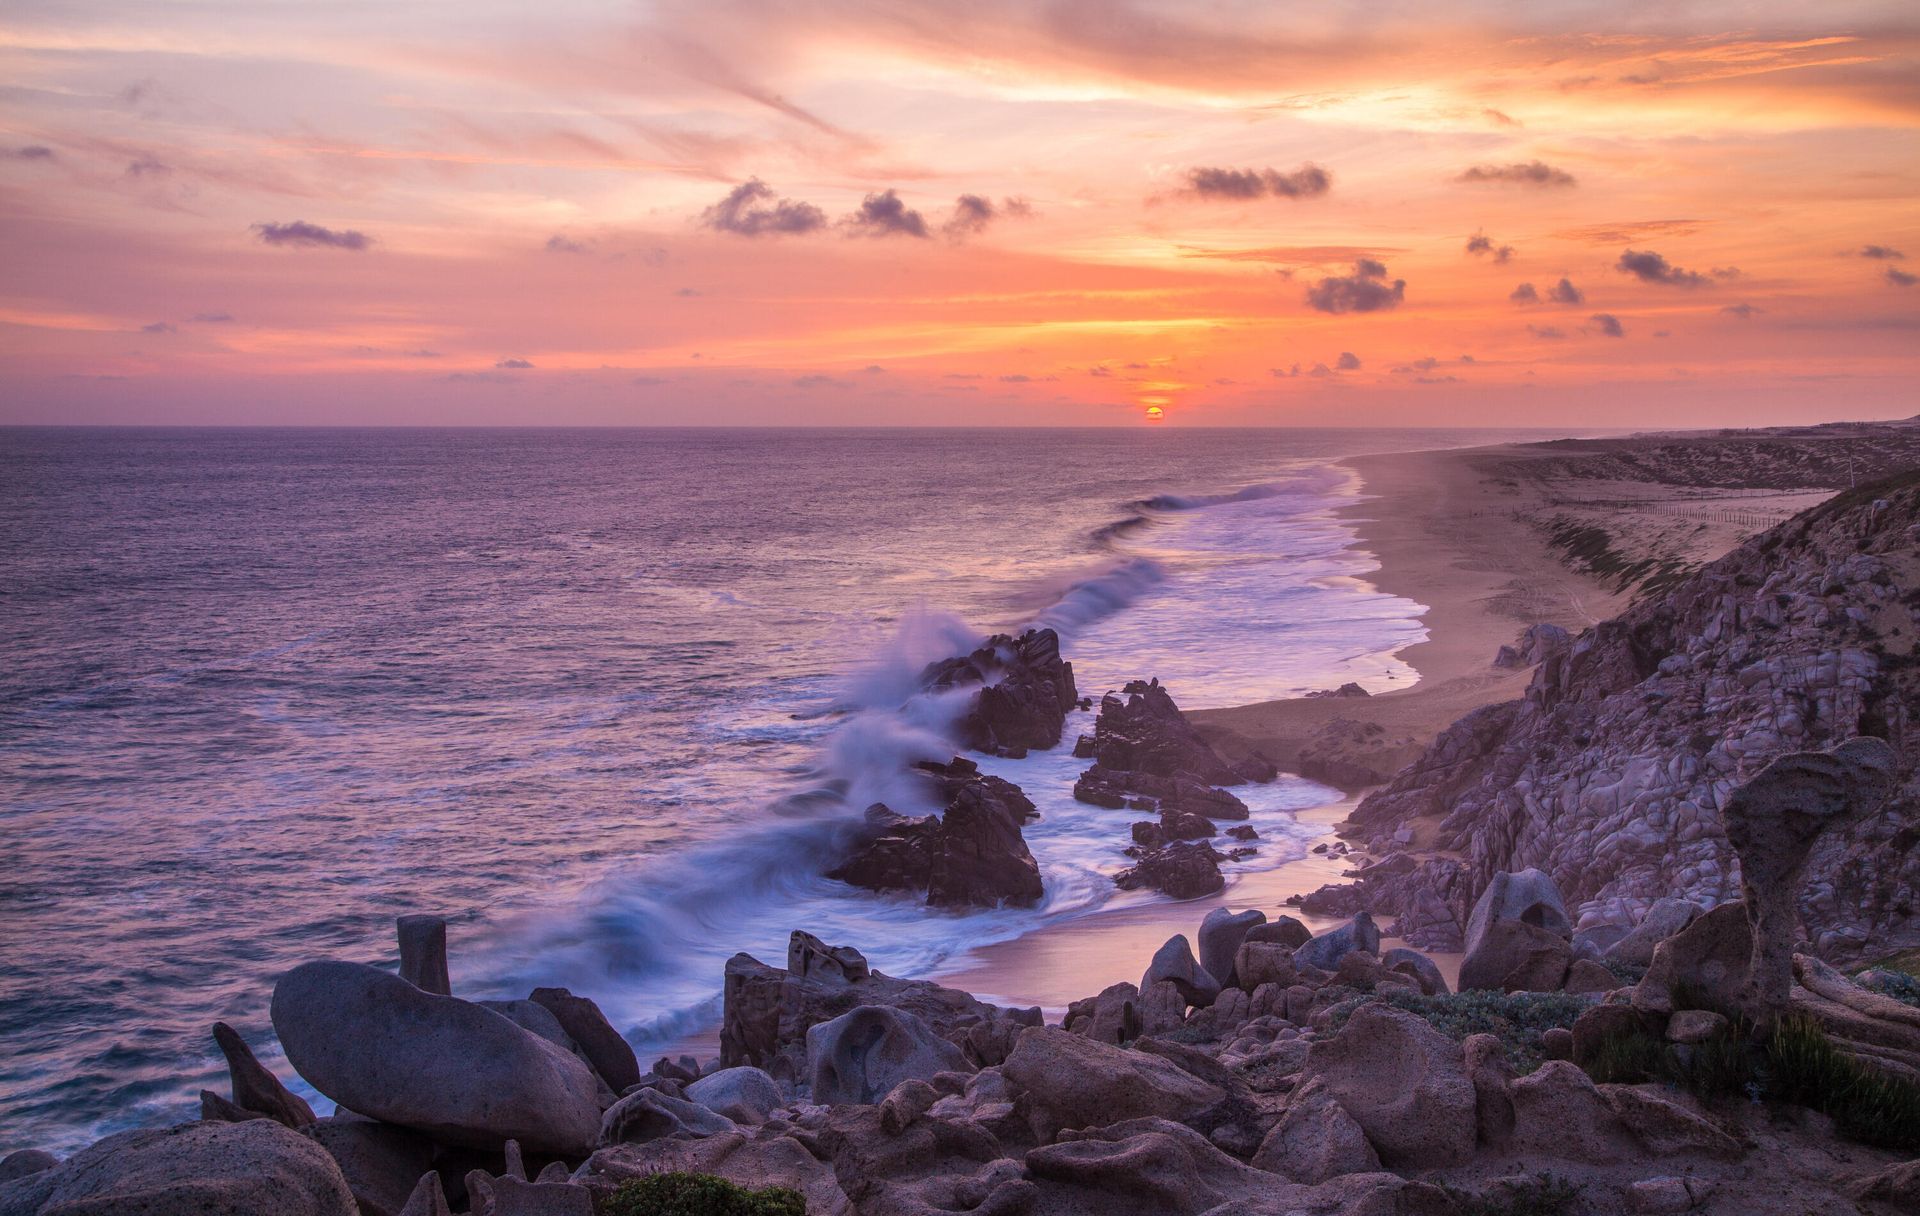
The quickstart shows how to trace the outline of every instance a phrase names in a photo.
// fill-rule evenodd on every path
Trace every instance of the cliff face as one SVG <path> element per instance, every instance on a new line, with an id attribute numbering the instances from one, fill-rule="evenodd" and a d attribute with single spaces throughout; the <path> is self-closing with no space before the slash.
<path id="1" fill-rule="evenodd" d="M 1886 738 L 1899 756 L 1895 794 L 1882 811 L 1827 834 L 1809 865 L 1800 913 L 1818 952 L 1844 958 L 1920 944 L 1920 780 L 1919 659 L 1915 645 L 1920 609 L 1920 474 L 1911 472 L 1840 496 L 1752 539 L 1708 566 L 1584 634 L 1540 665 L 1524 700 L 1484 708 L 1458 722 L 1355 812 L 1354 825 L 1384 860 L 1362 875 L 1375 907 L 1401 915 L 1403 931 L 1430 946 L 1454 941 L 1474 898 L 1498 870 L 1545 869 L 1565 893 L 1581 927 L 1633 924 L 1656 899 L 1676 893 L 1709 905 L 1739 898 L 1739 866 L 1723 832 L 1721 810 L 1731 789 L 1781 753 L 1822 748 L 1860 733 Z"/>

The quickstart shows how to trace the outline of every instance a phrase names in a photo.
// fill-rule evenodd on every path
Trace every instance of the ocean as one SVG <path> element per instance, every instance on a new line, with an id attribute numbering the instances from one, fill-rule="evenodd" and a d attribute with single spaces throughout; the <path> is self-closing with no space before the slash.
<path id="1" fill-rule="evenodd" d="M 312 957 L 395 963 L 392 918 L 406 911 L 447 916 L 456 994 L 500 998 L 552 983 L 595 997 L 644 1053 L 715 1023 L 723 961 L 742 949 L 778 964 L 792 928 L 858 947 L 889 974 L 932 974 L 980 944 L 1070 928 L 1093 911 L 1161 896 L 1113 888 L 1132 816 L 1073 803 L 1071 741 L 1093 718 L 1077 713 L 1059 750 L 981 765 L 1020 784 L 1043 812 L 1025 831 L 1048 888 L 1037 909 L 943 913 L 820 878 L 869 802 L 923 812 L 907 763 L 952 754 L 941 707 L 912 694 L 922 664 L 1031 623 L 1058 628 L 1084 696 L 1156 675 L 1187 708 L 1235 704 L 1357 682 L 1377 692 L 1413 679 L 1394 652 L 1422 637 L 1418 604 L 1373 590 L 1350 526 L 1332 514 L 1361 490 L 1337 456 L 1542 437 L 1537 431 L 1174 430 L 648 430 L 0 429 L 0 1147 L 71 1150 L 110 1131 L 193 1118 L 199 1088 L 225 1089 L 210 1023 L 232 1021 L 285 1077 L 266 1015 L 274 978 Z M 1291 815 L 1335 796 L 1312 782 L 1285 777 L 1245 791 L 1266 867 L 1300 856 L 1312 837 Z"/>

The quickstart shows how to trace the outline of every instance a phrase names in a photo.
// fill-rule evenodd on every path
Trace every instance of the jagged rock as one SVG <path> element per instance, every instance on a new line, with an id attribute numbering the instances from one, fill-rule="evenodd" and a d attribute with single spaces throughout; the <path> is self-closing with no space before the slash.
<path id="1" fill-rule="evenodd" d="M 467 1177 L 472 1216 L 595 1216 L 591 1192 L 585 1187 L 562 1180 L 532 1182 L 509 1175 L 493 1177 L 474 1170 Z"/>
<path id="2" fill-rule="evenodd" d="M 1163 1058 L 1100 1043 L 1053 1028 L 1032 1028 L 1023 1032 L 1001 1071 L 1028 1114 L 1035 1138 L 1045 1144 L 1061 1129 L 1104 1126 L 1125 1119 L 1151 1116 L 1179 1121 L 1218 1102 L 1224 1095 L 1218 1087 L 1209 1085 Z"/>
<path id="3" fill-rule="evenodd" d="M 59 1159 L 44 1150 L 34 1149 L 21 1149 L 10 1153 L 0 1160 L 0 1186 L 28 1176 L 51 1169 L 59 1164 Z"/>
<path id="4" fill-rule="evenodd" d="M 1302 922 L 1291 916 L 1276 916 L 1264 924 L 1255 926 L 1247 931 L 1244 941 L 1277 943 L 1291 950 L 1306 944 L 1313 936 L 1311 932 Z"/>
<path id="5" fill-rule="evenodd" d="M 228 1024 L 221 1022 L 214 1025 L 212 1033 L 228 1064 L 233 1104 L 244 1110 L 257 1112 L 295 1130 L 313 1123 L 316 1118 L 310 1106 L 302 1099 L 292 1093 L 267 1069 L 261 1065 L 241 1036 Z"/>
<path id="6" fill-rule="evenodd" d="M 1367 896 L 1360 884 L 1354 883 L 1326 884 L 1302 897 L 1299 904 L 1302 911 L 1310 915 L 1322 917 L 1350 917 L 1366 910 Z"/>
<path id="7" fill-rule="evenodd" d="M 591 1066 L 615 1094 L 621 1093 L 639 1081 L 640 1071 L 633 1050 L 591 999 L 574 995 L 566 988 L 545 987 L 533 989 L 530 999 L 548 1010 L 569 1039 L 578 1046 Z"/>
<path id="8" fill-rule="evenodd" d="M 1115 876 L 1116 885 L 1125 891 L 1150 886 L 1176 899 L 1198 898 L 1221 890 L 1225 884 L 1219 870 L 1219 862 L 1225 858 L 1205 842 L 1180 841 L 1172 843 L 1141 856 L 1133 867 L 1124 870 Z"/>
<path id="9" fill-rule="evenodd" d="M 959 1048 L 938 1036 L 933 1027 L 915 1015 L 890 1006 L 864 1006 L 810 1028 L 805 1035 L 812 1100 L 819 1104 L 872 1104 L 905 1079 L 927 1079 L 943 1071 L 965 1071 L 969 1064 Z"/>
<path id="10" fill-rule="evenodd" d="M 201 1121 L 238 1123 L 254 1119 L 270 1119 L 271 1117 L 261 1112 L 245 1109 L 212 1091 L 202 1090 L 199 1096 Z"/>
<path id="11" fill-rule="evenodd" d="M 1186 1016 L 1188 1005 L 1188 999 L 1174 983 L 1162 981 L 1154 984 L 1140 994 L 1139 1015 L 1139 1034 L 1144 1035 L 1164 1033 L 1181 1027 Z"/>
<path id="12" fill-rule="evenodd" d="M 865 958 L 856 948 L 849 946 L 828 947 L 820 938 L 801 930 L 795 930 L 790 934 L 787 963 L 788 973 L 798 979 L 802 979 L 858 983 L 867 979 L 873 974 Z"/>
<path id="13" fill-rule="evenodd" d="M 342 962 L 313 962 L 296 967 L 276 984 L 271 1005 L 271 1019 L 290 1064 L 320 1092 L 358 1113 L 422 1131 L 446 1143 L 496 1148 L 512 1137 L 537 1150 L 563 1155 L 585 1153 L 597 1139 L 600 1123 L 596 1077 L 573 1055 L 479 1005 L 426 992 L 392 974 L 367 966 Z"/>
<path id="14" fill-rule="evenodd" d="M 362 1216 L 400 1216 L 421 1176 L 432 1168 L 436 1147 L 423 1135 L 387 1123 L 337 1115 L 308 1126 L 304 1131 L 333 1158 L 350 1190 Z"/>
<path id="15" fill-rule="evenodd" d="M 1425 995 L 1443 995 L 1449 993 L 1450 989 L 1444 976 L 1437 966 L 1424 953 L 1404 947 L 1396 947 L 1386 951 L 1381 957 L 1381 963 L 1390 971 L 1404 974 L 1414 980 Z"/>
<path id="16" fill-rule="evenodd" d="M 267 1117 L 237 1123 L 195 1122 L 162 1129 L 133 1130 L 106 1137 L 59 1164 L 14 1180 L 0 1194 L 0 1214 L 7 1216 L 262 1216 L 267 1213 L 298 1213 L 302 1216 L 358 1216 L 354 1197 L 331 1156 L 311 1140 Z"/>
<path id="17" fill-rule="evenodd" d="M 1131 983 L 1122 982 L 1108 987 L 1094 997 L 1074 1002 L 1069 1006 L 1064 1023 L 1066 1029 L 1104 1043 L 1119 1045 L 1138 1037 L 1142 1032 L 1141 1000 L 1139 990 Z"/>
<path id="18" fill-rule="evenodd" d="M 1636 1009 L 1667 1014 L 1673 1011 L 1672 988 L 1677 983 L 1691 984 L 1714 1004 L 1724 1008 L 1737 1008 L 1747 982 L 1754 940 L 1744 903 L 1736 902 L 1719 906 L 1695 919 L 1686 929 L 1657 945 L 1647 973 L 1634 989 L 1632 1003 Z"/>
<path id="19" fill-rule="evenodd" d="M 1465 951 L 1470 955 L 1477 951 L 1492 928 L 1503 921 L 1518 921 L 1571 941 L 1573 928 L 1560 893 L 1549 876 L 1537 869 L 1529 868 L 1515 873 L 1499 872 L 1494 875 L 1474 905 L 1465 930 Z"/>
<path id="20" fill-rule="evenodd" d="M 922 686 L 934 691 L 979 685 L 980 689 L 958 726 L 965 747 L 980 751 L 1051 748 L 1059 743 L 1066 716 L 1078 701 L 1071 664 L 1061 659 L 1058 635 L 1051 629 L 1031 629 L 1017 637 L 997 635 L 968 655 L 931 664 L 921 675 Z"/>
<path id="21" fill-rule="evenodd" d="M 1571 635 L 1563 627 L 1545 622 L 1528 625 L 1514 645 L 1501 645 L 1492 664 L 1497 668 L 1510 669 L 1534 666 L 1566 652 L 1571 646 Z"/>
<path id="22" fill-rule="evenodd" d="M 1635 927 L 1605 952 L 1605 958 L 1629 965 L 1643 968 L 1651 964 L 1654 951 L 1658 944 L 1683 930 L 1705 911 L 1700 905 L 1689 900 L 1669 897 L 1657 901 Z"/>
<path id="23" fill-rule="evenodd" d="M 400 1211 L 398 1216 L 451 1216 L 451 1211 L 440 1175 L 436 1172 L 428 1172 L 421 1176 Z"/>
<path id="24" fill-rule="evenodd" d="M 1727 836 L 1741 862 L 1742 887 L 1753 932 L 1752 956 L 1747 981 L 1740 995 L 1743 1011 L 1764 1025 L 1787 1012 L 1792 984 L 1792 958 L 1798 934 L 1797 902 L 1811 849 L 1823 833 L 1849 819 L 1875 814 L 1892 789 L 1898 760 L 1885 740 L 1860 736 L 1823 752 L 1799 752 L 1779 757 L 1731 794 L 1724 811 Z"/>
<path id="25" fill-rule="evenodd" d="M 771 1113 L 785 1105 L 785 1099 L 777 1083 L 763 1070 L 748 1065 L 720 1070 L 699 1079 L 685 1088 L 686 1097 L 739 1124 L 757 1124 L 765 1121 Z"/>
<path id="26" fill-rule="evenodd" d="M 1221 991 L 1221 985 L 1194 957 L 1185 935 L 1176 935 L 1168 940 L 1153 956 L 1139 986 L 1143 993 L 1159 981 L 1172 983 L 1188 1005 L 1203 1008 L 1212 1004 Z"/>
<path id="27" fill-rule="evenodd" d="M 1561 990 L 1570 967 L 1571 947 L 1568 939 L 1523 921 L 1502 919 L 1495 922 L 1482 933 L 1477 947 L 1462 962 L 1459 974 L 1460 990 L 1528 991 L 1545 992 Z"/>
<path id="28" fill-rule="evenodd" d="M 1371 916 L 1362 910 L 1346 924 L 1320 934 L 1295 949 L 1292 960 L 1296 966 L 1311 966 L 1330 971 L 1334 970 L 1342 957 L 1355 950 L 1364 950 L 1377 955 L 1380 944 L 1380 933 Z"/>
<path id="29" fill-rule="evenodd" d="M 1332 1096 L 1360 1125 L 1388 1168 L 1427 1168 L 1462 1164 L 1472 1155 L 1475 1140 L 1476 1100 L 1473 1082 L 1465 1075 L 1460 1048 L 1419 1017 L 1375 1002 L 1358 1007 L 1335 1036 L 1313 1042 L 1301 1075 L 1321 1078 Z"/>
<path id="30" fill-rule="evenodd" d="M 1110 771 L 1147 774 L 1168 778 L 1184 776 L 1209 785 L 1232 785 L 1248 780 L 1235 766 L 1225 761 L 1188 721 L 1158 680 L 1129 682 L 1118 696 L 1110 692 L 1102 698 L 1095 726 L 1093 751 L 1096 766 Z"/>
<path id="31" fill-rule="evenodd" d="M 671 1096 L 656 1088 L 640 1088 L 621 1098 L 605 1112 L 599 1131 L 598 1141 L 601 1146 L 625 1143 L 644 1143 L 654 1139 L 710 1136 L 737 1130 L 732 1120 L 696 1102 Z"/>
<path id="32" fill-rule="evenodd" d="M 1380 1170 L 1380 1160 L 1362 1128 L 1317 1077 L 1294 1091 L 1283 1114 L 1259 1145 L 1250 1162 L 1256 1167 L 1280 1174 L 1301 1183 L 1315 1185 L 1340 1175 Z"/>
<path id="33" fill-rule="evenodd" d="M 1310 691 L 1304 694 L 1305 699 L 1332 698 L 1346 699 L 1367 697 L 1371 695 L 1364 687 L 1354 682 L 1346 682 L 1335 689 Z"/>
<path id="34" fill-rule="evenodd" d="M 1044 895 L 1039 869 L 1021 834 L 1021 824 L 1038 813 L 1016 784 L 997 777 L 981 775 L 970 761 L 957 759 L 948 765 L 922 765 L 947 800 L 943 815 L 912 818 L 899 815 L 880 803 L 867 809 L 868 841 L 825 876 L 873 890 L 925 890 L 928 906 L 1030 906 Z"/>
<path id="35" fill-rule="evenodd" d="M 424 991 L 444 996 L 451 994 L 447 959 L 446 922 L 442 917 L 420 914 L 398 916 L 396 923 L 400 959 L 399 974 L 402 979 Z"/>

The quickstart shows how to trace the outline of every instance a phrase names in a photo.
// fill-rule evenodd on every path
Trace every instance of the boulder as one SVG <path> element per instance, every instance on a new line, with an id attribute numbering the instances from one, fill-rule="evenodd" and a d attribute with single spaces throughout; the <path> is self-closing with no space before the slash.
<path id="1" fill-rule="evenodd" d="M 1259 909 L 1249 909 L 1236 913 L 1222 907 L 1211 910 L 1203 920 L 1197 935 L 1201 966 L 1223 986 L 1238 984 L 1233 969 L 1237 952 L 1251 930 L 1266 923 L 1266 915 Z"/>
<path id="2" fill-rule="evenodd" d="M 1700 1113 L 1684 1104 L 1691 1101 L 1683 1092 L 1660 1085 L 1609 1085 L 1596 1087 L 1604 1099 L 1646 1153 L 1656 1157 L 1701 1156 L 1732 1161 L 1745 1154 L 1742 1144 Z"/>
<path id="3" fill-rule="evenodd" d="M 704 1137 L 738 1130 L 733 1121 L 696 1102 L 674 1097 L 654 1088 L 641 1088 L 623 1097 L 606 1111 L 599 1132 L 599 1144 L 644 1143 L 655 1139 Z"/>
<path id="4" fill-rule="evenodd" d="M 1562 989 L 1570 994 L 1597 995 L 1613 991 L 1626 985 L 1604 964 L 1585 958 L 1576 958 L 1569 968 Z"/>
<path id="5" fill-rule="evenodd" d="M 358 1216 L 354 1197 L 332 1157 L 314 1141 L 266 1117 L 238 1123 L 194 1122 L 168 1128 L 128 1131 L 104 1138 L 56 1166 L 19 1178 L 0 1192 L 0 1216 L 261 1216 L 297 1213 L 301 1216 Z"/>
<path id="6" fill-rule="evenodd" d="M 1139 985 L 1140 990 L 1144 992 L 1158 982 L 1171 982 L 1188 1005 L 1203 1008 L 1211 1005 L 1220 992 L 1221 984 L 1195 959 L 1185 935 L 1174 935 L 1155 953 Z"/>
<path id="7" fill-rule="evenodd" d="M 1514 1109 L 1514 1128 L 1508 1147 L 1512 1152 L 1541 1157 L 1605 1164 L 1626 1160 L 1637 1154 L 1625 1126 L 1585 1072 L 1570 1061 L 1550 1060 L 1528 1075 L 1516 1078 L 1507 1087 Z"/>
<path id="8" fill-rule="evenodd" d="M 1515 873 L 1496 872 L 1472 908 L 1465 931 L 1465 952 L 1471 955 L 1479 949 L 1489 931 L 1497 924 L 1509 921 L 1519 922 L 1545 931 L 1570 942 L 1573 935 L 1573 926 L 1560 893 L 1550 877 L 1538 869 L 1528 868 Z"/>
<path id="9" fill-rule="evenodd" d="M 337 1115 L 311 1124 L 304 1132 L 333 1158 L 348 1186 L 362 1216 L 398 1216 L 407 1203 L 421 1176 L 433 1167 L 435 1145 L 423 1135 L 393 1125 L 355 1117 Z"/>
<path id="10" fill-rule="evenodd" d="M 1291 950 L 1307 943 L 1314 935 L 1302 922 L 1291 916 L 1282 915 L 1275 917 L 1263 924 L 1257 925 L 1247 931 L 1244 941 L 1277 943 Z"/>
<path id="11" fill-rule="evenodd" d="M 1223 856 L 1205 842 L 1179 841 L 1149 852 L 1140 858 L 1136 864 L 1114 876 L 1116 885 L 1125 890 L 1147 887 L 1159 890 L 1175 899 L 1192 899 L 1215 893 L 1226 885 L 1218 869 Z"/>
<path id="12" fill-rule="evenodd" d="M 1094 997 L 1071 1003 L 1063 1024 L 1071 1032 L 1093 1038 L 1101 1042 L 1120 1046 L 1138 1037 L 1143 1031 L 1141 996 L 1135 985 L 1123 982 L 1108 987 Z M 1182 999 L 1182 1014 L 1186 1004 Z"/>
<path id="13" fill-rule="evenodd" d="M 1804 871 L 1816 841 L 1832 826 L 1877 812 L 1893 788 L 1898 759 L 1885 739 L 1857 736 L 1825 752 L 1799 752 L 1779 757 L 1731 794 L 1724 809 L 1726 835 L 1740 859 L 1742 886 L 1753 935 L 1750 967 L 1739 997 L 1739 1008 L 1765 1026 L 1789 1009 L 1794 947 L 1799 935 L 1797 903 Z"/>
<path id="14" fill-rule="evenodd" d="M 1384 1164 L 1393 1169 L 1443 1167 L 1464 1163 L 1472 1154 L 1475 1145 L 1476 1103 L 1475 1087 L 1464 1071 L 1460 1047 L 1417 1016 L 1376 1002 L 1359 1006 L 1336 1035 L 1313 1042 L 1301 1074 L 1304 1079 L 1320 1078 L 1333 1098 L 1361 1125 Z"/>
<path id="15" fill-rule="evenodd" d="M 1714 1006 L 1737 1009 L 1746 986 L 1753 949 L 1753 936 L 1745 905 L 1738 901 L 1721 905 L 1695 919 L 1686 929 L 1658 944 L 1646 974 L 1634 989 L 1632 1003 L 1636 1009 L 1665 1014 L 1673 1011 L 1673 989 L 1676 984 L 1690 986 Z"/>
<path id="16" fill-rule="evenodd" d="M 21 1149 L 10 1153 L 0 1160 L 0 1186 L 18 1179 L 53 1168 L 59 1164 L 59 1159 L 52 1154 L 40 1149 Z"/>
<path id="17" fill-rule="evenodd" d="M 1612 961 L 1643 968 L 1651 964 L 1655 946 L 1682 931 L 1704 911 L 1700 905 L 1689 900 L 1668 896 L 1656 902 L 1634 928 L 1606 950 L 1605 957 Z"/>
<path id="18" fill-rule="evenodd" d="M 905 1079 L 928 1079 L 941 1072 L 969 1070 L 968 1061 L 958 1048 L 938 1035 L 926 1022 L 908 1012 L 888 1006 L 863 1006 L 807 1030 L 806 1042 L 812 1100 L 820 1105 L 874 1103 Z"/>
<path id="19" fill-rule="evenodd" d="M 1583 1066 L 1593 1061 L 1604 1044 L 1616 1038 L 1648 1029 L 1648 1017 L 1630 1005 L 1604 1003 L 1591 1006 L 1577 1017 L 1571 1029 L 1573 1039 L 1571 1060 Z"/>
<path id="20" fill-rule="evenodd" d="M 1405 975 L 1413 979 L 1425 995 L 1443 995 L 1451 992 L 1446 980 L 1436 964 L 1424 953 L 1405 947 L 1396 947 L 1386 951 L 1381 957 L 1381 962 L 1389 971 Z"/>
<path id="21" fill-rule="evenodd" d="M 1684 1045 L 1697 1045 L 1708 1041 L 1728 1026 L 1728 1019 L 1719 1013 L 1705 1010 L 1678 1010 L 1668 1020 L 1665 1034 L 1668 1041 Z"/>
<path id="22" fill-rule="evenodd" d="M 948 765 L 921 765 L 946 801 L 942 815 L 907 818 L 878 803 L 867 810 L 869 839 L 843 863 L 825 876 L 872 890 L 926 891 L 927 906 L 1032 906 L 1044 895 L 1039 869 L 1022 836 L 1021 825 L 1038 813 L 1019 787 L 1004 779 L 980 774 L 970 760 L 957 759 Z"/>
<path id="23" fill-rule="evenodd" d="M 1233 968 L 1243 989 L 1249 991 L 1270 983 L 1287 989 L 1298 981 L 1298 973 L 1293 963 L 1293 950 L 1278 943 L 1248 940 L 1241 945 L 1234 959 Z"/>
<path id="24" fill-rule="evenodd" d="M 271 1019 L 289 1061 L 316 1089 L 352 1111 L 421 1131 L 443 1142 L 493 1149 L 514 1138 L 533 1150 L 562 1155 L 584 1155 L 598 1139 L 600 1120 L 596 1079 L 588 1067 L 566 1051 L 479 1005 L 430 993 L 380 969 L 346 962 L 313 962 L 296 967 L 276 984 L 271 1005 Z"/>
<path id="25" fill-rule="evenodd" d="M 397 917 L 396 923 L 400 960 L 399 970 L 400 978 L 424 991 L 444 996 L 451 995 L 447 956 L 446 923 L 444 919 L 432 915 L 414 914 Z"/>
<path id="26" fill-rule="evenodd" d="M 1110 692 L 1102 698 L 1093 739 L 1093 756 L 1097 766 L 1107 770 L 1172 778 L 1183 776 L 1208 785 L 1234 785 L 1247 779 L 1235 766 L 1225 761 L 1188 721 L 1158 680 L 1129 682 L 1118 696 Z"/>
<path id="27" fill-rule="evenodd" d="M 1129 1118 L 1156 1117 L 1181 1121 L 1221 1100 L 1225 1093 L 1161 1057 L 1115 1047 L 1057 1029 L 1040 1027 L 1025 1030 L 1002 1068 L 1007 1084 L 1027 1111 L 1036 1139 L 1048 1143 L 1061 1128 L 1099 1127 Z"/>
<path id="28" fill-rule="evenodd" d="M 1476 1136 L 1479 1144 L 1496 1147 L 1504 1146 L 1511 1136 L 1515 1125 L 1515 1111 L 1508 1087 L 1514 1079 L 1514 1073 L 1507 1059 L 1503 1044 L 1492 1034 L 1479 1033 L 1468 1036 L 1462 1045 L 1463 1066 L 1474 1086 L 1476 1110 Z"/>
<path id="29" fill-rule="evenodd" d="M 1282 1175 L 1302 1184 L 1317 1185 L 1339 1175 L 1380 1170 L 1380 1160 L 1362 1128 L 1332 1095 L 1323 1082 L 1315 1078 L 1291 1093 L 1285 1112 L 1261 1142 L 1251 1161 L 1255 1167 Z"/>
<path id="30" fill-rule="evenodd" d="M 1380 933 L 1371 916 L 1364 911 L 1357 914 L 1346 924 L 1320 934 L 1295 949 L 1293 959 L 1295 966 L 1308 965 L 1332 972 L 1336 969 L 1342 957 L 1356 950 L 1363 950 L 1377 955 L 1380 947 Z"/>
<path id="31" fill-rule="evenodd" d="M 1459 980 L 1461 991 L 1475 990 L 1548 992 L 1562 989 L 1571 963 L 1570 940 L 1519 919 L 1496 920 L 1480 934 L 1476 947 L 1467 954 L 1460 967 Z"/>
<path id="32" fill-rule="evenodd" d="M 1169 1216 L 1194 1216 L 1214 1206 L 1223 1196 L 1204 1181 L 1186 1144 L 1165 1133 L 1147 1132 L 1120 1140 L 1078 1140 L 1036 1148 L 1026 1155 L 1027 1172 L 1036 1180 L 1078 1192 L 1075 1208 L 1116 1214 L 1151 1213 Z M 1091 1203 L 1086 1191 L 1100 1197 Z"/>
<path id="33" fill-rule="evenodd" d="M 533 990 L 529 998 L 549 1011 L 569 1039 L 578 1046 L 594 1070 L 617 1095 L 638 1082 L 640 1075 L 637 1059 L 631 1047 L 611 1024 L 593 1000 L 572 994 L 567 988 L 543 987 Z"/>
<path id="34" fill-rule="evenodd" d="M 818 1159 L 792 1136 L 756 1135 L 734 1132 L 698 1139 L 656 1140 L 641 1144 L 622 1144 L 597 1150 L 577 1174 L 596 1195 L 609 1196 L 622 1182 L 650 1174 L 676 1172 L 712 1175 L 751 1189 L 780 1185 L 801 1192 L 808 1216 L 849 1216 L 854 1209 L 837 1181 L 832 1162 Z"/>
<path id="35" fill-rule="evenodd" d="M 718 1070 L 686 1086 L 686 1097 L 739 1124 L 752 1125 L 764 1122 L 772 1113 L 785 1105 L 786 1100 L 777 1083 L 763 1070 L 748 1065 Z"/>
<path id="36" fill-rule="evenodd" d="M 996 635 L 968 655 L 934 663 L 922 672 L 920 684 L 930 692 L 978 686 L 968 709 L 957 724 L 964 746 L 974 750 L 992 752 L 1051 748 L 1059 743 L 1067 714 L 1075 707 L 1077 696 L 1071 664 L 1061 658 L 1058 635 L 1051 628 L 1030 630 L 1018 636 Z"/>
<path id="37" fill-rule="evenodd" d="M 221 1022 L 214 1025 L 212 1033 L 228 1064 L 231 1085 L 232 1103 L 244 1110 L 257 1112 L 295 1130 L 313 1123 L 316 1117 L 308 1103 L 290 1091 L 267 1069 L 261 1065 L 241 1036 L 228 1024 Z"/>

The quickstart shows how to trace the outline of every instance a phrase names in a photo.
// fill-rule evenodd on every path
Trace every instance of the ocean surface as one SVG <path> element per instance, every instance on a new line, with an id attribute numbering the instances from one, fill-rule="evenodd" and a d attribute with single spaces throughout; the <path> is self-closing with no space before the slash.
<path id="1" fill-rule="evenodd" d="M 1071 742 L 1093 715 L 1077 714 L 1056 752 L 981 764 L 1019 783 L 1044 813 L 1026 832 L 1049 892 L 1040 908 L 957 914 L 821 879 L 869 802 L 922 811 L 904 765 L 954 754 L 943 734 L 951 708 L 912 694 L 921 665 L 1028 623 L 1059 628 L 1084 695 L 1154 675 L 1188 708 L 1240 703 L 1358 682 L 1378 692 L 1413 678 L 1394 651 L 1423 637 L 1416 604 L 1369 587 L 1370 561 L 1332 511 L 1359 492 L 1337 456 L 1541 436 L 1485 431 L 11 430 L 0 430 L 0 1145 L 70 1150 L 112 1130 L 193 1118 L 199 1088 L 225 1088 L 209 1024 L 230 1020 L 285 1074 L 266 1014 L 276 975 L 311 957 L 395 963 L 392 917 L 419 910 L 449 917 L 454 991 L 478 999 L 556 983 L 595 997 L 644 1052 L 716 1022 L 722 963 L 738 950 L 778 963 L 794 927 L 858 947 L 890 974 L 927 974 L 980 944 L 1070 926 L 1098 908 L 1161 897 L 1113 889 L 1132 815 L 1073 803 Z M 1331 800 L 1323 786 L 1287 777 L 1246 791 L 1266 867 L 1297 857 L 1309 839 L 1290 812 Z"/>

